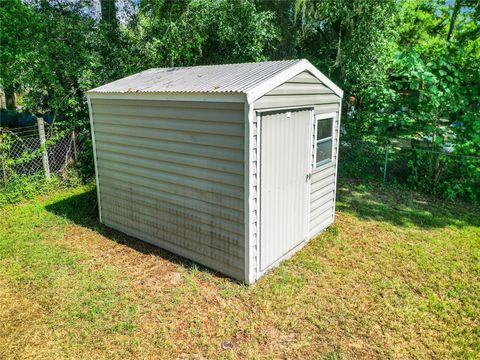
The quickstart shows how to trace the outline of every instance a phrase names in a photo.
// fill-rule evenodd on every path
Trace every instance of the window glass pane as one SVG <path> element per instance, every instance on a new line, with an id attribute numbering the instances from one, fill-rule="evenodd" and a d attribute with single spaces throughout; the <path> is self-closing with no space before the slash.
<path id="1" fill-rule="evenodd" d="M 316 163 L 318 164 L 326 160 L 331 160 L 332 156 L 332 141 L 331 139 L 326 141 L 321 142 L 317 142 L 316 159 Z"/>
<path id="2" fill-rule="evenodd" d="M 332 136 L 332 126 L 333 120 L 334 119 L 331 118 L 327 119 L 322 119 L 317 121 L 317 140 Z"/>

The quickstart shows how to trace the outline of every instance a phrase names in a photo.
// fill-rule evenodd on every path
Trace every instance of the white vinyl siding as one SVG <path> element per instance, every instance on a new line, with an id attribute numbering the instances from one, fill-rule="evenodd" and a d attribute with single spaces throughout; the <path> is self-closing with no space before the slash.
<path id="1" fill-rule="evenodd" d="M 314 236 L 333 222 L 335 183 L 335 164 L 330 164 L 325 168 L 312 174 L 311 184 L 310 205 L 310 237 Z"/>
<path id="2" fill-rule="evenodd" d="M 103 221 L 106 225 L 200 263 L 240 280 L 244 280 L 245 227 L 244 208 L 245 191 L 244 186 L 244 103 L 135 100 L 91 99 L 99 184 L 100 203 Z"/>
<path id="3" fill-rule="evenodd" d="M 263 109 L 268 109 L 286 107 L 304 106 L 315 105 L 315 112 L 325 112 L 338 111 L 340 99 L 332 90 L 328 88 L 312 75 L 307 72 L 303 72 L 274 89 L 255 101 L 254 107 L 256 110 Z M 325 111 L 325 109 L 331 109 L 335 109 L 330 111 Z"/>
<path id="4" fill-rule="evenodd" d="M 272 108 L 288 108 L 298 106 L 313 106 L 315 115 L 330 113 L 335 113 L 333 128 L 332 162 L 315 169 L 315 146 L 312 146 L 312 169 L 310 197 L 310 209 L 309 232 L 311 238 L 333 223 L 335 195 L 336 168 L 338 141 L 338 114 L 340 110 L 341 99 L 331 90 L 323 84 L 315 77 L 306 71 L 294 77 L 266 94 L 255 102 L 254 107 L 257 111 Z M 315 140 L 315 134 L 312 132 L 313 140 Z"/>

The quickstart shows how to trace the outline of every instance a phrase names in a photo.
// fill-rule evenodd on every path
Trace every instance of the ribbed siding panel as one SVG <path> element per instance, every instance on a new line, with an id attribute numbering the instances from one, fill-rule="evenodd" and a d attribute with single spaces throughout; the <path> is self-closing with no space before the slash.
<path id="1" fill-rule="evenodd" d="M 115 125 L 121 125 L 127 127 L 154 129 L 184 131 L 193 135 L 196 133 L 217 134 L 229 136 L 243 136 L 243 124 L 222 122 L 206 121 L 196 121 L 171 118 L 167 119 L 160 119 L 152 117 L 135 116 L 135 121 L 133 125 L 131 119 L 133 115 L 115 115 L 113 119 L 111 114 L 98 114 L 95 118 L 97 124 L 104 124 L 108 126 Z"/>
<path id="2" fill-rule="evenodd" d="M 242 175 L 244 170 L 241 162 L 235 162 L 218 159 L 214 161 L 203 156 L 193 156 L 186 154 L 181 154 L 167 151 L 147 149 L 139 146 L 128 145 L 130 146 L 130 155 L 143 159 L 160 161 L 169 165 L 173 164 L 182 167 L 188 164 L 192 167 L 199 168 L 205 168 L 214 171 L 225 172 L 225 173 Z M 119 144 L 99 143 L 96 148 L 110 154 L 122 154 L 124 150 L 124 145 Z"/>
<path id="3" fill-rule="evenodd" d="M 317 103 L 315 106 L 315 114 L 321 114 L 325 113 L 338 112 L 339 110 L 339 105 L 336 101 L 335 103 L 330 103 L 318 105 Z"/>
<path id="4" fill-rule="evenodd" d="M 218 219 L 226 220 L 238 225 L 244 222 L 243 208 L 237 199 L 232 198 L 227 201 L 230 205 L 230 207 L 225 206 L 221 207 L 212 207 L 218 200 L 215 195 L 211 193 L 199 192 L 193 189 L 187 189 L 183 188 L 183 193 L 181 187 L 168 184 L 163 184 L 159 185 L 157 181 L 126 174 L 116 173 L 114 179 L 106 175 L 102 175 L 102 179 L 104 186 L 104 193 L 113 191 L 131 193 L 132 189 L 128 182 L 130 180 L 135 180 L 135 193 L 144 198 L 155 200 L 159 202 L 171 204 L 172 207 L 177 206 L 186 207 L 194 212 L 198 211 Z M 198 200 L 199 194 L 203 193 L 207 195 L 202 200 Z M 189 197 L 188 201 L 184 201 L 184 197 Z M 114 197 L 119 195 L 113 192 Z M 181 201 L 182 205 L 178 205 Z"/>
<path id="5" fill-rule="evenodd" d="M 183 216 L 182 212 L 169 208 L 162 208 L 162 205 L 153 207 L 147 206 L 142 201 L 120 200 L 119 198 L 107 197 L 102 198 L 102 207 L 109 214 L 116 214 L 132 220 L 140 219 L 145 224 L 148 220 L 151 226 L 157 229 L 163 229 L 168 235 L 183 237 L 181 241 L 181 245 L 186 248 L 193 247 L 189 242 L 189 238 L 193 237 L 197 238 L 195 243 L 197 248 L 203 246 L 217 250 L 227 252 L 236 258 L 240 258 L 244 247 L 240 245 L 242 236 L 232 232 L 228 234 L 228 239 L 211 232 L 213 227 L 209 224 L 205 225 L 193 217 Z M 129 210 L 126 214 L 117 209 L 128 209 L 134 206 L 136 210 L 133 218 L 130 217 Z M 200 253 L 208 256 L 208 251 L 202 250 Z M 178 231 L 181 227 L 181 232 Z"/>
<path id="6" fill-rule="evenodd" d="M 324 171 L 319 172 L 318 175 L 314 175 L 315 177 L 315 182 L 312 183 L 311 188 L 311 192 L 312 194 L 317 191 L 334 182 L 334 169 L 331 168 Z"/>
<path id="7" fill-rule="evenodd" d="M 333 95 L 332 90 L 325 86 L 319 83 L 318 84 L 306 83 L 293 83 L 287 82 L 273 90 L 268 93 L 268 95 L 280 95 L 303 94 L 307 95 L 316 94 L 327 94 Z"/>
<path id="8" fill-rule="evenodd" d="M 194 102 L 114 100 L 92 99 L 92 108 L 96 145 L 101 207 L 103 220 L 105 224 L 140 239 L 154 244 L 240 280 L 244 280 L 245 219 L 244 214 L 244 107 L 237 104 Z"/>
<path id="9" fill-rule="evenodd" d="M 238 175 L 222 171 L 211 170 L 205 166 L 204 168 L 190 166 L 187 164 L 180 164 L 157 160 L 142 158 L 138 156 L 124 153 L 112 152 L 103 149 L 97 149 L 97 159 L 100 164 L 113 163 L 150 170 L 164 174 L 168 174 L 175 182 L 175 177 L 187 177 L 189 181 L 194 180 L 203 180 L 206 186 L 212 185 L 212 189 L 218 183 L 226 188 L 231 187 L 232 189 L 238 187 L 241 192 L 243 175 Z M 212 165 L 208 167 L 214 167 Z"/>
<path id="10" fill-rule="evenodd" d="M 310 237 L 313 237 L 323 230 L 333 222 L 334 202 L 336 189 L 335 188 L 335 163 L 337 160 L 337 146 L 338 140 L 336 135 L 333 140 L 333 163 L 329 166 L 324 167 L 319 171 L 317 170 L 313 172 L 311 179 L 310 210 Z M 337 135 L 338 125 L 338 114 L 335 119 L 334 130 L 334 134 Z"/>
<path id="11" fill-rule="evenodd" d="M 319 218 L 319 220 L 317 224 L 312 224 L 310 234 L 310 238 L 313 238 L 326 228 L 333 223 L 333 209 L 329 209 L 327 213 L 323 217 Z"/>
<path id="12" fill-rule="evenodd" d="M 328 210 L 331 210 L 333 206 L 333 199 L 326 197 L 328 200 L 324 203 L 319 202 L 319 206 L 313 209 L 311 209 L 311 216 L 314 220 L 312 223 L 314 224 L 320 216 Z"/>
<path id="13" fill-rule="evenodd" d="M 316 200 L 322 199 L 328 194 L 333 194 L 334 190 L 334 183 L 330 183 L 324 187 L 314 192 L 311 192 L 311 196 L 310 201 L 312 205 L 316 205 L 314 204 L 318 201 Z"/>
<path id="14" fill-rule="evenodd" d="M 242 163 L 244 161 L 243 156 L 243 150 L 222 148 L 222 151 L 218 151 L 218 147 L 190 143 L 190 146 L 187 147 L 182 143 L 157 139 L 148 139 L 144 137 L 137 137 L 130 135 L 123 135 L 103 133 L 97 133 L 98 142 L 107 146 L 110 144 L 143 148 L 151 149 L 159 153 L 168 152 L 173 153 L 169 156 L 174 156 L 174 154 L 183 154 L 190 155 L 192 151 L 199 157 L 226 160 L 230 162 Z"/>
<path id="15" fill-rule="evenodd" d="M 270 92 L 255 102 L 255 109 L 262 109 L 288 107 L 303 106 L 314 106 L 314 114 L 337 113 L 340 111 L 340 98 L 308 72 L 303 72 Z M 311 179 L 310 206 L 310 220 L 309 229 L 310 237 L 313 237 L 333 222 L 334 200 L 335 191 L 334 187 L 335 181 L 335 168 L 334 164 L 337 160 L 337 155 L 338 140 L 336 136 L 333 138 L 333 165 L 324 167 L 319 171 L 314 168 Z M 334 130 L 334 134 L 337 135 L 338 131 L 338 114 L 335 119 Z"/>
<path id="16" fill-rule="evenodd" d="M 93 114 L 106 113 L 112 113 L 112 106 L 115 108 L 131 107 L 128 111 L 134 116 L 139 115 L 134 112 L 133 108 L 146 108 L 143 114 L 148 114 L 154 112 L 154 117 L 161 116 L 167 119 L 173 115 L 175 118 L 182 119 L 213 121 L 216 119 L 221 119 L 221 121 L 238 122 L 242 121 L 241 114 L 243 107 L 243 103 L 234 103 L 228 102 L 216 103 L 215 108 L 223 111 L 220 113 L 198 113 L 197 109 L 211 109 L 211 103 L 205 102 L 190 102 L 182 101 L 180 109 L 178 106 L 178 101 L 172 101 L 164 100 L 160 101 L 142 100 L 130 100 L 126 99 L 121 101 L 110 99 L 95 99 L 96 107 Z M 104 104 L 108 107 L 103 108 Z"/>
<path id="17" fill-rule="evenodd" d="M 100 123 L 95 125 L 95 131 L 101 136 L 104 134 L 111 134 L 138 137 L 149 139 L 164 141 L 168 141 L 198 145 L 208 145 L 220 148 L 243 150 L 244 145 L 242 137 L 236 136 L 219 136 L 219 134 L 197 133 L 191 132 L 170 130 L 153 128 L 136 127 L 134 123 L 134 119 L 132 119 L 132 124 L 128 126 Z M 110 116 L 115 117 L 115 115 Z"/>
<path id="18" fill-rule="evenodd" d="M 320 80 L 313 76 L 308 72 L 305 71 L 292 78 L 285 83 L 305 83 L 310 84 L 308 83 L 318 84 L 322 84 Z M 333 94 L 333 91 L 330 92 Z"/>
<path id="19" fill-rule="evenodd" d="M 202 254 L 209 250 L 198 242 L 189 242 L 185 248 L 182 236 L 172 236 L 153 224 L 146 225 L 147 221 L 140 222 L 133 218 L 126 218 L 112 214 L 103 220 L 105 224 L 126 234 L 156 245 L 171 252 L 192 260 L 228 275 L 234 278 L 243 280 L 244 276 L 244 264 L 231 256 L 226 257 L 224 252 L 212 252 L 207 255 Z M 228 267 L 228 271 L 218 269 L 225 269 L 226 264 Z M 165 239 L 160 242 L 160 238 Z"/>
<path id="20" fill-rule="evenodd" d="M 268 93 L 256 101 L 254 105 L 255 109 L 263 109 L 283 107 L 302 106 L 315 105 L 316 108 L 330 108 L 335 107 L 337 112 L 340 99 L 334 92 L 324 85 L 317 79 L 307 72 L 303 72 Z"/>
<path id="21" fill-rule="evenodd" d="M 338 96 L 334 95 L 322 94 L 306 94 L 308 95 L 302 94 L 304 95 L 266 95 L 261 98 L 255 102 L 255 109 L 264 109 L 284 107 L 286 103 L 291 104 L 288 106 L 306 106 L 314 104 L 318 104 L 322 105 L 327 104 L 339 104 L 340 100 Z M 316 86 L 315 84 L 312 84 L 312 88 Z"/>

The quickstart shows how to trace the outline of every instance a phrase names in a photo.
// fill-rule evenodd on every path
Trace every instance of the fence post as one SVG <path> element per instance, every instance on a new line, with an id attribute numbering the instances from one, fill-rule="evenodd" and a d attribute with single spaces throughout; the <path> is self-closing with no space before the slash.
<path id="1" fill-rule="evenodd" d="M 7 185 L 8 180 L 7 169 L 5 163 L 4 152 L 1 147 L 3 139 L 4 138 L 0 137 L 0 157 L 2 165 L 3 181 L 4 187 L 8 186 Z"/>
<path id="2" fill-rule="evenodd" d="M 385 157 L 383 173 L 383 182 L 386 183 L 387 173 L 388 159 L 388 155 L 389 145 L 386 145 L 385 150 Z"/>
<path id="3" fill-rule="evenodd" d="M 39 117 L 38 116 L 37 120 L 40 142 L 40 146 L 43 147 L 42 156 L 43 166 L 46 179 L 50 179 L 50 170 L 49 166 L 48 153 L 47 149 L 45 145 L 46 141 L 44 123 L 43 118 Z"/>
<path id="4" fill-rule="evenodd" d="M 74 129 L 72 132 L 73 154 L 74 152 L 74 161 L 77 162 L 78 155 L 77 150 L 76 137 L 76 133 Z"/>
<path id="5" fill-rule="evenodd" d="M 2 152 L 1 157 L 2 165 L 3 179 L 4 187 L 6 187 L 8 182 L 8 178 L 7 169 L 5 164 L 5 160 Z"/>

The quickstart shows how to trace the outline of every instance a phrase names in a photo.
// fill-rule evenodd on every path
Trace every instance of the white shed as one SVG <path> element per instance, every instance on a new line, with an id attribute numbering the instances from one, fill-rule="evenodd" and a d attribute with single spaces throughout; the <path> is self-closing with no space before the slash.
<path id="1" fill-rule="evenodd" d="M 254 282 L 274 266 L 297 251 L 310 239 L 334 222 L 339 131 L 342 91 L 307 60 L 289 60 L 258 63 L 151 69 L 96 88 L 87 93 L 93 138 L 100 221 L 108 226 L 187 258 L 249 284 Z"/>

